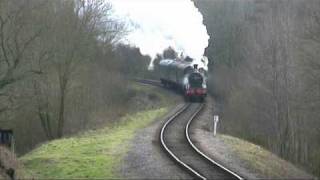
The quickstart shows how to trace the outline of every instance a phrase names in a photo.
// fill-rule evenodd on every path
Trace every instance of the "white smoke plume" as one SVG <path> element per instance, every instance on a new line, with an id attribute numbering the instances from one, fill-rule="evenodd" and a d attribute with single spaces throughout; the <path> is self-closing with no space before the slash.
<path id="1" fill-rule="evenodd" d="M 204 24 L 202 15 L 191 0 L 109 0 L 113 7 L 115 17 L 120 18 L 131 24 L 131 30 L 123 42 L 129 44 L 139 47 L 142 54 L 151 56 L 154 59 L 157 53 L 161 54 L 164 50 L 170 46 L 180 54 L 182 53 L 186 56 L 193 58 L 197 64 L 207 70 L 207 62 L 203 63 L 202 61 L 205 49 L 208 45 L 209 37 L 207 30 Z M 151 62 L 149 68 L 153 69 L 153 62 Z"/>

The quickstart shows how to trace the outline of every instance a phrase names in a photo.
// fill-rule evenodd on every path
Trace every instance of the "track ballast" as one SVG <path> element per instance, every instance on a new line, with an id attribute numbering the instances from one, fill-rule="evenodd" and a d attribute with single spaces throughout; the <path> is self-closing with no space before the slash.
<path id="1" fill-rule="evenodd" d="M 178 163 L 182 168 L 190 173 L 194 178 L 201 179 L 242 179 L 240 176 L 216 162 L 208 157 L 197 148 L 194 144 L 190 138 L 189 129 L 193 119 L 195 119 L 197 115 L 202 109 L 204 107 L 204 103 L 188 103 L 180 109 L 177 113 L 170 117 L 167 121 L 163 126 L 161 130 L 160 137 L 161 144 L 166 153 Z"/>

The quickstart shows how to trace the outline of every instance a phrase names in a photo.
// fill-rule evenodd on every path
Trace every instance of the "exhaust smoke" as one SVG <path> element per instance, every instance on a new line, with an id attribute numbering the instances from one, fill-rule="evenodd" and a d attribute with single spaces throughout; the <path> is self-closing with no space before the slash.
<path id="1" fill-rule="evenodd" d="M 129 25 L 130 31 L 122 43 L 129 44 L 138 47 L 143 55 L 149 55 L 152 59 L 156 58 L 156 54 L 161 54 L 165 48 L 171 47 L 180 54 L 182 53 L 186 56 L 188 56 L 194 59 L 194 64 L 198 64 L 198 67 L 207 70 L 207 59 L 203 57 L 205 49 L 208 45 L 209 37 L 206 27 L 203 23 L 203 19 L 202 15 L 191 0 L 110 0 L 114 10 L 114 16 L 123 20 Z M 153 69 L 153 60 L 152 60 L 149 65 L 149 69 Z"/>

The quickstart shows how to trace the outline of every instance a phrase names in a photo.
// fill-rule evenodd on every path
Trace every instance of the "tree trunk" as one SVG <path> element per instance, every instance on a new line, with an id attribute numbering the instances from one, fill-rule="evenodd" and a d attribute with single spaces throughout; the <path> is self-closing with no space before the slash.
<path id="1" fill-rule="evenodd" d="M 57 133 L 57 137 L 60 138 L 63 136 L 63 132 L 65 120 L 64 118 L 65 110 L 65 104 L 66 88 L 67 81 L 64 77 L 61 81 L 62 81 L 60 87 L 60 104 L 59 108 L 58 123 Z"/>

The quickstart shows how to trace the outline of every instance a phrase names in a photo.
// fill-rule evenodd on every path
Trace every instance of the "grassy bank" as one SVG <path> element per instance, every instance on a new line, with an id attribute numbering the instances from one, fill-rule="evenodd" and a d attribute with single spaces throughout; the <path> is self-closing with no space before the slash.
<path id="1" fill-rule="evenodd" d="M 312 178 L 311 176 L 301 170 L 290 163 L 280 158 L 274 154 L 259 146 L 232 136 L 222 135 L 217 136 L 222 139 L 225 144 L 229 145 L 233 152 L 244 162 L 246 167 L 250 169 L 255 171 L 255 173 L 261 176 L 257 178 L 278 179 L 301 179 Z"/>
<path id="2" fill-rule="evenodd" d="M 146 85 L 142 85 L 137 83 L 131 83 L 129 91 L 131 98 L 126 105 L 126 111 L 122 112 L 124 116 L 115 119 L 115 123 L 106 125 L 97 130 L 92 130 L 72 137 L 57 140 L 44 144 L 22 157 L 20 159 L 24 165 L 26 173 L 32 177 L 41 178 L 102 178 L 104 179 L 117 178 L 116 171 L 122 159 L 128 150 L 130 141 L 138 130 L 144 128 L 153 121 L 167 113 L 168 109 L 174 105 L 177 97 L 173 94 L 163 89 Z"/>
<path id="3" fill-rule="evenodd" d="M 167 112 L 167 108 L 160 108 L 158 109 L 141 112 L 123 117 L 122 122 L 124 123 L 112 128 L 105 128 L 100 130 L 88 132 L 81 136 L 57 140 L 51 142 L 43 145 L 36 149 L 32 152 L 21 158 L 22 161 L 28 173 L 37 178 L 118 178 L 114 171 L 118 166 L 122 158 L 126 153 L 128 149 L 129 140 L 133 138 L 137 130 L 144 127 L 157 118 L 159 118 Z"/>

